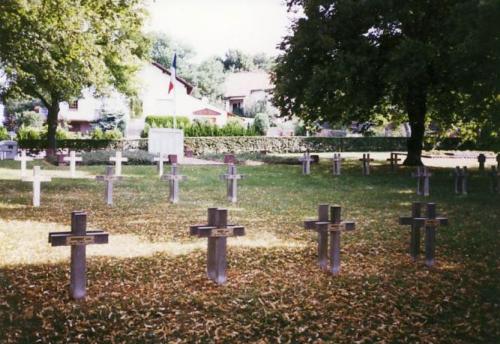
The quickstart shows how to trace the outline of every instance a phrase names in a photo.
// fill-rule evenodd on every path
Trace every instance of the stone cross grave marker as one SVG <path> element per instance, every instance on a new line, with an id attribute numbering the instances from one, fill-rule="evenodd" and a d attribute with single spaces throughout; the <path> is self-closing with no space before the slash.
<path id="1" fill-rule="evenodd" d="M 76 175 L 76 162 L 80 162 L 82 161 L 82 157 L 77 157 L 75 151 L 71 151 L 69 157 L 65 157 L 62 159 L 66 162 L 70 162 L 70 173 L 72 178 L 74 178 Z"/>
<path id="2" fill-rule="evenodd" d="M 235 164 L 236 162 L 235 156 L 232 154 L 225 154 L 224 157 L 224 163 L 227 164 Z"/>
<path id="3" fill-rule="evenodd" d="M 482 153 L 480 154 L 479 154 L 477 158 L 479 165 L 479 171 L 484 171 L 485 169 L 486 156 Z"/>
<path id="4" fill-rule="evenodd" d="M 176 163 L 175 163 L 171 165 L 171 172 L 170 174 L 166 174 L 161 177 L 161 180 L 170 182 L 169 183 L 169 199 L 171 203 L 178 203 L 179 199 L 179 182 L 184 180 L 188 178 L 187 177 L 183 175 L 178 174 L 178 167 Z"/>
<path id="5" fill-rule="evenodd" d="M 160 177 L 162 177 L 164 173 L 164 166 L 165 158 L 163 153 L 158 153 L 160 154 L 156 157 L 154 157 L 154 162 L 158 162 L 157 169 L 158 172 Z"/>
<path id="6" fill-rule="evenodd" d="M 491 191 L 494 193 L 500 193 L 500 170 L 496 170 L 498 169 L 494 166 L 491 166 L 490 179 L 491 177 Z"/>
<path id="7" fill-rule="evenodd" d="M 390 162 L 391 171 L 394 172 L 398 166 L 398 162 L 402 159 L 398 157 L 398 153 L 390 153 L 390 158 L 385 160 L 389 162 Z"/>
<path id="8" fill-rule="evenodd" d="M 417 195 L 422 196 L 429 196 L 429 179 L 432 175 L 429 171 L 427 167 L 425 167 L 419 166 L 416 173 L 412 173 L 412 177 L 417 178 Z"/>
<path id="9" fill-rule="evenodd" d="M 204 238 L 204 237 L 208 238 L 207 263 L 207 272 L 208 278 L 214 281 L 218 284 L 222 284 L 226 282 L 227 254 L 227 238 L 235 236 L 245 236 L 245 230 L 243 226 L 231 225 L 228 224 L 228 209 L 210 208 L 208 210 L 208 223 L 203 225 L 198 225 L 190 226 L 190 234 L 193 235 Z"/>
<path id="10" fill-rule="evenodd" d="M 33 161 L 33 158 L 27 156 L 26 151 L 25 149 L 21 150 L 21 154 L 16 156 L 14 159 L 21 162 L 21 178 L 22 178 L 26 177 L 27 173 L 26 174 L 27 168 L 27 162 L 29 161 Z"/>
<path id="11" fill-rule="evenodd" d="M 427 203 L 427 210 L 426 217 L 414 218 L 413 221 L 419 226 L 425 226 L 425 263 L 428 267 L 432 267 L 435 263 L 436 232 L 436 228 L 440 226 L 448 226 L 448 218 L 436 216 L 436 203 Z"/>
<path id="12" fill-rule="evenodd" d="M 343 160 L 340 153 L 334 153 L 332 160 L 332 172 L 334 176 L 339 176 L 341 175 L 341 171 L 342 163 Z"/>
<path id="13" fill-rule="evenodd" d="M 465 165 L 462 169 L 458 166 L 457 165 L 454 171 L 454 186 L 455 194 L 458 194 L 467 195 L 467 185 L 468 171 L 466 166 Z"/>
<path id="14" fill-rule="evenodd" d="M 302 166 L 302 174 L 305 175 L 309 175 L 310 173 L 310 167 L 311 163 L 313 160 L 310 155 L 310 152 L 307 150 L 304 154 L 303 156 L 298 159 L 301 162 Z"/>
<path id="15" fill-rule="evenodd" d="M 71 215 L 71 232 L 50 232 L 48 240 L 51 246 L 71 246 L 70 281 L 70 293 L 72 298 L 76 300 L 85 298 L 86 294 L 86 245 L 93 244 L 108 244 L 108 233 L 100 230 L 87 231 L 87 213 L 80 211 L 74 211 Z"/>
<path id="16" fill-rule="evenodd" d="M 178 162 L 178 156 L 175 154 L 169 154 L 168 156 L 168 160 L 170 164 L 177 164 Z"/>
<path id="17" fill-rule="evenodd" d="M 96 176 L 95 180 L 105 182 L 105 200 L 107 203 L 107 205 L 113 205 L 113 184 L 115 181 L 119 181 L 123 179 L 121 178 L 123 177 L 115 175 L 113 170 L 114 170 L 112 166 L 106 166 L 106 174 L 102 176 Z"/>
<path id="18" fill-rule="evenodd" d="M 222 180 L 226 180 L 227 188 L 227 197 L 228 201 L 232 203 L 236 203 L 237 201 L 237 191 L 238 185 L 237 181 L 244 178 L 244 175 L 237 174 L 237 169 L 236 165 L 230 163 L 228 166 L 227 173 L 225 174 L 220 175 L 220 179 Z"/>
<path id="19" fill-rule="evenodd" d="M 30 177 L 25 177 L 21 180 L 27 182 L 32 182 L 33 184 L 33 207 L 39 207 L 40 205 L 41 191 L 41 183 L 44 182 L 50 182 L 52 178 L 45 176 L 44 177 L 41 173 L 40 166 L 34 166 L 33 169 L 33 175 Z"/>
<path id="20" fill-rule="evenodd" d="M 370 154 L 369 153 L 367 154 L 363 154 L 363 158 L 358 160 L 362 162 L 362 168 L 363 176 L 367 176 L 370 175 L 370 162 L 374 161 L 374 160 L 370 158 Z"/>
<path id="21" fill-rule="evenodd" d="M 318 232 L 318 263 L 321 269 L 325 270 L 329 270 L 332 274 L 337 275 L 340 271 L 340 235 L 342 231 L 350 231 L 355 230 L 355 223 L 350 221 L 341 221 L 341 207 L 336 205 L 332 206 L 328 204 L 320 204 L 318 207 L 318 220 L 309 220 L 304 222 L 304 227 L 307 229 L 313 229 Z M 328 253 L 328 234 L 330 234 L 330 249 Z M 328 269 L 327 258 L 329 254 L 330 268 Z"/>
<path id="22" fill-rule="evenodd" d="M 417 260 L 420 253 L 420 230 L 423 226 L 419 223 L 415 222 L 414 219 L 422 217 L 421 212 L 423 203 L 419 202 L 413 202 L 412 205 L 412 211 L 411 216 L 407 217 L 399 217 L 399 225 L 411 225 L 410 246 L 409 252 L 414 262 Z"/>
<path id="23" fill-rule="evenodd" d="M 127 162 L 128 160 L 128 158 L 126 158 L 122 157 L 122 152 L 120 151 L 116 151 L 115 157 L 110 157 L 108 161 L 115 162 L 115 169 L 116 167 L 115 175 L 117 176 L 121 176 L 122 174 L 122 162 Z"/>

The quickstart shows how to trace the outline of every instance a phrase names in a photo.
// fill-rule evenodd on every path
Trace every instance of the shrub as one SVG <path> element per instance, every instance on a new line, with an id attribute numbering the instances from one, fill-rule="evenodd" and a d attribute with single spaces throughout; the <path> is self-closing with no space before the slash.
<path id="1" fill-rule="evenodd" d="M 0 127 L 0 141 L 3 140 L 9 140 L 10 138 L 10 137 L 6 128 L 4 127 Z"/>
<path id="2" fill-rule="evenodd" d="M 45 120 L 44 119 L 40 114 L 34 111 L 21 111 L 23 112 L 18 112 L 14 114 L 15 117 L 16 125 L 18 128 L 22 126 L 27 127 L 41 128 L 43 125 Z"/>
<path id="3" fill-rule="evenodd" d="M 117 129 L 123 133 L 125 132 L 125 128 L 126 124 L 123 118 L 125 116 L 121 113 L 109 113 L 102 111 L 99 118 L 95 121 L 93 123 L 95 129 L 100 128 L 104 132 L 115 130 Z"/>
<path id="4" fill-rule="evenodd" d="M 91 139 L 96 140 L 102 140 L 104 137 L 104 133 L 102 129 L 98 127 L 91 132 Z"/>
<path id="5" fill-rule="evenodd" d="M 261 135 L 266 135 L 270 125 L 269 117 L 267 114 L 263 113 L 259 113 L 255 116 L 254 123 L 255 131 Z"/>
<path id="6" fill-rule="evenodd" d="M 146 124 L 153 128 L 173 128 L 174 116 L 147 116 L 145 120 Z M 184 129 L 190 126 L 190 122 L 188 117 L 182 116 L 176 116 L 176 127 Z"/>
<path id="7" fill-rule="evenodd" d="M 20 140 L 38 140 L 42 139 L 41 132 L 41 130 L 37 128 L 21 126 L 18 130 L 17 133 L 17 139 Z"/>
<path id="8" fill-rule="evenodd" d="M 122 132 L 118 129 L 112 129 L 114 130 L 109 130 L 104 132 L 103 137 L 103 139 L 108 140 L 119 140 L 123 138 L 123 136 Z"/>

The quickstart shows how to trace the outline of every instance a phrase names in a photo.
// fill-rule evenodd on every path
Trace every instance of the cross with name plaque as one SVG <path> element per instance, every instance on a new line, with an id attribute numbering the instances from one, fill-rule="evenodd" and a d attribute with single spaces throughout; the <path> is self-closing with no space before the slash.
<path id="1" fill-rule="evenodd" d="M 425 167 L 419 166 L 416 173 L 412 173 L 412 177 L 417 178 L 417 195 L 422 196 L 429 196 L 429 179 L 432 175 L 429 171 L 427 167 Z"/>
<path id="2" fill-rule="evenodd" d="M 71 215 L 71 232 L 49 232 L 48 242 L 53 246 L 71 246 L 70 285 L 70 293 L 72 298 L 76 300 L 85 298 L 86 294 L 86 245 L 95 244 L 108 244 L 108 233 L 101 230 L 97 230 L 87 231 L 87 213 L 80 211 L 74 211 Z"/>
<path id="3" fill-rule="evenodd" d="M 70 162 L 70 174 L 73 179 L 76 175 L 76 162 L 81 162 L 82 160 L 82 158 L 81 157 L 77 157 L 75 151 L 71 151 L 69 157 L 65 157 L 64 156 L 63 161 L 68 162 Z"/>
<path id="4" fill-rule="evenodd" d="M 14 160 L 22 162 L 21 163 L 21 178 L 26 177 L 27 173 L 26 174 L 27 168 L 27 162 L 29 161 L 33 161 L 33 158 L 30 157 L 26 155 L 26 150 L 22 149 L 24 150 L 21 150 L 21 154 L 15 157 Z"/>
<path id="5" fill-rule="evenodd" d="M 341 158 L 341 154 L 339 153 L 334 153 L 332 160 L 332 172 L 334 176 L 340 176 L 341 174 L 341 168 L 343 159 Z"/>
<path id="6" fill-rule="evenodd" d="M 39 207 L 40 205 L 41 191 L 41 183 L 44 182 L 50 182 L 52 178 L 45 176 L 41 175 L 41 173 L 40 166 L 34 166 L 33 169 L 33 176 L 29 177 L 25 177 L 21 180 L 24 182 L 32 182 L 33 184 L 33 207 Z"/>
<path id="7" fill-rule="evenodd" d="M 116 151 L 115 156 L 109 158 L 109 161 L 114 162 L 115 162 L 115 169 L 116 167 L 115 175 L 117 176 L 121 176 L 122 174 L 122 162 L 127 162 L 128 160 L 128 158 L 126 158 L 122 157 L 122 152 L 120 151 Z"/>
<path id="8" fill-rule="evenodd" d="M 398 166 L 398 162 L 402 159 L 398 157 L 398 153 L 390 153 L 390 158 L 385 160 L 389 162 L 390 162 L 391 171 L 394 172 Z"/>
<path id="9" fill-rule="evenodd" d="M 370 175 L 370 162 L 374 161 L 374 160 L 370 158 L 370 154 L 369 153 L 367 154 L 363 154 L 363 158 L 358 160 L 362 162 L 362 170 L 363 176 L 367 176 Z"/>
<path id="10" fill-rule="evenodd" d="M 467 195 L 467 185 L 468 171 L 466 166 L 465 165 L 462 169 L 458 166 L 457 165 L 454 171 L 454 184 L 455 194 L 458 194 Z"/>
<path id="11" fill-rule="evenodd" d="M 414 262 L 417 260 L 420 253 L 420 230 L 423 226 L 419 223 L 413 220 L 422 216 L 421 214 L 423 203 L 419 202 L 413 202 L 412 205 L 412 211 L 411 216 L 407 217 L 399 217 L 399 225 L 411 225 L 410 246 L 409 252 Z"/>
<path id="12" fill-rule="evenodd" d="M 171 172 L 172 173 L 161 176 L 161 180 L 170 182 L 169 183 L 169 199 L 171 203 L 178 203 L 179 199 L 179 182 L 184 180 L 188 178 L 187 177 L 183 175 L 178 174 L 178 167 L 176 163 L 175 163 L 171 165 Z"/>
<path id="13" fill-rule="evenodd" d="M 337 276 L 340 271 L 340 235 L 342 231 L 351 231 L 355 230 L 355 223 L 350 221 L 341 221 L 341 207 L 336 205 L 332 206 L 328 204 L 320 204 L 318 207 L 318 220 L 309 220 L 304 222 L 305 229 L 312 229 L 318 232 L 318 264 L 322 270 L 326 270 Z M 330 249 L 328 252 L 328 235 L 330 232 Z M 329 254 L 330 268 L 328 269 L 327 257 Z"/>
<path id="14" fill-rule="evenodd" d="M 480 154 L 479 154 L 477 158 L 479 165 L 479 171 L 484 171 L 485 169 L 486 156 L 482 153 Z"/>
<path id="15" fill-rule="evenodd" d="M 495 166 L 491 166 L 490 176 L 491 180 L 491 191 L 494 193 L 500 193 L 500 172 Z"/>
<path id="16" fill-rule="evenodd" d="M 227 188 L 227 197 L 228 201 L 232 203 L 236 203 L 237 201 L 237 190 L 238 186 L 237 181 L 244 178 L 244 175 L 237 174 L 237 166 L 231 163 L 228 166 L 227 173 L 225 174 L 220 175 L 220 179 L 222 180 L 226 180 Z"/>
<path id="17" fill-rule="evenodd" d="M 245 230 L 243 226 L 231 225 L 228 224 L 228 209 L 210 208 L 208 210 L 208 223 L 203 225 L 198 225 L 190 226 L 190 234 L 203 238 L 208 238 L 207 261 L 207 272 L 208 278 L 219 284 L 225 283 L 227 279 L 226 275 L 227 263 L 227 238 L 237 236 L 245 236 Z"/>
<path id="18" fill-rule="evenodd" d="M 301 162 L 302 166 L 302 174 L 305 175 L 309 175 L 310 173 L 310 166 L 313 159 L 311 158 L 309 150 L 307 150 L 303 155 L 303 156 L 298 159 Z"/>
<path id="19" fill-rule="evenodd" d="M 418 226 L 425 227 L 425 262 L 426 266 L 431 267 L 435 264 L 436 231 L 437 227 L 444 226 L 448 226 L 448 218 L 436 216 L 436 203 L 427 203 L 427 210 L 426 217 L 414 218 L 413 220 Z"/>
<path id="20" fill-rule="evenodd" d="M 162 177 L 164 173 L 164 166 L 165 158 L 163 153 L 158 153 L 160 154 L 156 157 L 154 157 L 154 162 L 158 162 L 157 169 L 158 172 L 160 177 Z"/>
<path id="21" fill-rule="evenodd" d="M 97 176 L 95 177 L 96 181 L 101 181 L 105 182 L 105 199 L 107 203 L 107 205 L 113 205 L 113 184 L 115 181 L 119 181 L 123 179 L 121 178 L 123 177 L 115 175 L 113 170 L 114 170 L 112 166 L 106 166 L 106 175 L 101 176 Z"/>

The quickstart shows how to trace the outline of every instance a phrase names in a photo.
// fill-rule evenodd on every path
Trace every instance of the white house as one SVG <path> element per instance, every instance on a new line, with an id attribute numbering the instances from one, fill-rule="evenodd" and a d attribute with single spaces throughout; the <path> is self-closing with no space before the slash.
<path id="1" fill-rule="evenodd" d="M 175 85 L 175 100 L 172 92 L 168 93 L 170 78 L 170 71 L 159 64 L 153 63 L 145 63 L 136 76 L 138 92 L 138 102 L 139 114 L 132 114 L 131 107 L 131 100 L 118 92 L 114 92 L 104 97 L 96 97 L 90 89 L 82 91 L 82 98 L 72 103 L 61 103 L 60 119 L 68 121 L 74 131 L 86 132 L 90 130 L 90 123 L 99 118 L 100 112 L 113 113 L 123 113 L 127 122 L 127 136 L 133 137 L 138 135 L 144 127 L 145 117 L 149 115 L 164 116 L 172 115 L 185 116 L 192 120 L 204 120 L 222 126 L 226 124 L 228 119 L 228 112 L 218 108 L 192 96 L 193 86 L 181 78 L 177 77 Z"/>

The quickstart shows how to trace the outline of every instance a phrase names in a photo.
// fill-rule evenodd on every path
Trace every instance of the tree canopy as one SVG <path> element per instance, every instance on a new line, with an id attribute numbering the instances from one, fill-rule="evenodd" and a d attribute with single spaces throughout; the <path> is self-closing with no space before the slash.
<path id="1" fill-rule="evenodd" d="M 98 92 L 103 92 L 112 87 L 125 94 L 129 95 L 134 93 L 134 85 L 132 77 L 138 66 L 138 61 L 149 53 L 149 44 L 141 31 L 145 15 L 141 0 L 110 1 L 106 0 L 36 0 L 32 1 L 16 0 L 5 0 L 0 3 L 0 68 L 5 74 L 7 81 L 6 86 L 0 91 L 6 96 L 32 96 L 40 100 L 48 110 L 48 133 L 49 147 L 53 152 L 56 148 L 55 135 L 58 121 L 59 103 L 63 101 L 70 101 L 79 97 L 84 88 L 92 87 Z"/>
<path id="2" fill-rule="evenodd" d="M 490 121 L 499 109 L 500 32 L 498 22 L 500 15 L 500 2 L 493 0 L 422 1 L 418 0 L 399 1 L 311 0 L 289 0 L 289 8 L 302 8 L 304 15 L 293 24 L 293 33 L 282 41 L 280 48 L 284 53 L 279 57 L 273 77 L 276 85 L 274 101 L 285 116 L 296 115 L 308 122 L 323 120 L 332 122 L 363 121 L 378 115 L 406 117 L 413 131 L 409 139 L 407 164 L 421 164 L 421 153 L 426 121 L 430 118 L 446 125 L 463 121 Z"/>

